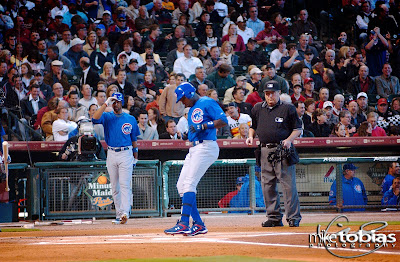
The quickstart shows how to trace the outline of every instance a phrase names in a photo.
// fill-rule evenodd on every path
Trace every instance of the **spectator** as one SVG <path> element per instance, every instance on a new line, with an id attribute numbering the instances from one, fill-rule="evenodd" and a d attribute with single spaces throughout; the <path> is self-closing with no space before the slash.
<path id="1" fill-rule="evenodd" d="M 357 102 L 353 100 L 353 101 L 350 102 L 348 106 L 348 109 L 351 114 L 351 124 L 355 126 L 357 130 L 360 127 L 361 123 L 362 123 L 367 120 L 365 116 L 363 114 L 359 113 L 359 110 Z"/>
<path id="2" fill-rule="evenodd" d="M 134 101 L 135 105 L 133 110 L 136 110 L 132 113 L 132 111 L 131 109 L 131 114 L 132 114 L 137 118 L 139 116 L 139 112 L 142 110 L 146 110 L 145 109 L 147 105 L 151 100 L 148 98 L 147 93 L 147 89 L 145 86 L 141 85 L 136 90 L 136 96 L 134 97 Z"/>
<path id="3" fill-rule="evenodd" d="M 237 66 L 238 64 L 238 57 L 235 53 L 231 44 L 227 41 L 223 43 L 221 47 L 221 52 L 220 59 L 226 64 L 232 66 Z"/>
<path id="4" fill-rule="evenodd" d="M 64 56 L 59 54 L 59 50 L 57 46 L 51 46 L 53 47 L 49 47 L 47 52 L 48 58 L 45 65 L 45 71 L 49 72 L 50 70 L 51 72 L 51 63 L 56 60 L 61 61 L 63 64 L 64 71 L 66 75 L 71 76 L 75 75 L 72 69 L 72 64 L 70 60 Z"/>
<path id="5" fill-rule="evenodd" d="M 65 5 L 63 5 L 62 0 L 55 0 L 54 3 L 55 3 L 55 7 L 51 9 L 50 13 L 52 18 L 55 19 L 56 14 L 59 12 L 61 12 L 60 15 L 64 16 L 65 13 L 68 12 L 69 8 Z"/>
<path id="6" fill-rule="evenodd" d="M 167 58 L 165 63 L 166 67 L 173 68 L 174 62 L 177 61 L 175 60 L 184 56 L 184 48 L 187 44 L 187 40 L 184 38 L 181 38 L 176 41 L 177 48 L 172 50 L 169 52 L 168 53 Z"/>
<path id="7" fill-rule="evenodd" d="M 220 65 L 224 63 L 224 60 L 220 58 L 220 52 L 218 46 L 212 46 L 210 50 L 210 56 L 208 59 L 204 61 L 204 67 L 206 71 L 206 74 L 209 75 L 213 72 L 218 70 Z"/>
<path id="8" fill-rule="evenodd" d="M 83 97 L 79 100 L 79 104 L 80 104 L 86 107 L 87 111 L 88 110 L 90 105 L 92 104 L 96 104 L 97 102 L 96 98 L 95 98 L 92 96 L 93 88 L 87 84 L 86 84 L 84 85 L 83 85 L 81 90 Z"/>
<path id="9" fill-rule="evenodd" d="M 244 182 L 245 178 L 243 175 L 242 177 L 238 177 L 236 180 L 236 190 L 228 193 L 218 202 L 218 206 L 221 208 L 225 208 L 229 207 L 229 204 L 233 197 L 237 195 L 239 192 Z"/>
<path id="10" fill-rule="evenodd" d="M 398 206 L 400 202 L 400 178 L 398 177 L 397 177 L 393 179 L 392 184 L 389 190 L 385 192 L 383 196 L 381 201 L 382 205 L 396 205 Z"/>
<path id="11" fill-rule="evenodd" d="M 339 123 L 339 117 L 333 114 L 333 106 L 332 102 L 328 101 L 327 101 L 323 103 L 323 107 L 321 108 L 326 111 L 327 119 L 327 123 L 329 126 L 333 126 Z"/>
<path id="12" fill-rule="evenodd" d="M 328 69 L 324 72 L 326 73 L 323 75 L 324 88 L 325 86 L 329 91 L 329 100 L 333 100 L 334 96 L 338 94 L 342 94 L 341 89 L 337 84 L 335 79 L 335 75 L 333 71 L 334 70 Z"/>
<path id="13" fill-rule="evenodd" d="M 235 100 L 233 96 L 233 93 L 234 89 L 243 89 L 245 95 L 244 100 L 246 99 L 248 94 L 249 90 L 246 89 L 247 83 L 247 78 L 244 76 L 238 76 L 236 79 L 236 86 L 229 88 L 225 91 L 224 99 L 223 100 L 223 104 L 227 104 L 231 102 L 234 102 Z"/>
<path id="14" fill-rule="evenodd" d="M 246 23 L 247 19 L 241 15 L 237 18 L 236 22 L 238 27 L 237 33 L 238 31 L 238 35 L 239 35 L 242 37 L 244 44 L 247 44 L 249 39 L 253 39 L 255 36 L 255 35 L 252 29 L 248 27 Z"/>
<path id="15" fill-rule="evenodd" d="M 391 95 L 399 95 L 400 93 L 400 88 L 399 79 L 395 76 L 391 76 L 392 70 L 391 66 L 388 62 L 383 65 L 382 72 L 383 74 L 375 78 L 377 92 L 380 97 L 387 98 Z"/>
<path id="16" fill-rule="evenodd" d="M 47 101 L 52 97 L 52 88 L 48 85 L 44 83 L 43 82 L 44 78 L 43 75 L 43 71 L 40 70 L 36 72 L 35 75 L 34 80 L 35 78 L 35 84 L 39 86 L 40 87 L 40 91 L 39 96 Z"/>
<path id="17" fill-rule="evenodd" d="M 240 113 L 239 113 L 237 104 L 234 102 L 232 102 L 227 105 L 226 110 L 227 117 L 228 121 L 228 125 L 229 125 L 232 137 L 234 137 L 240 135 L 239 130 L 239 125 L 243 123 L 248 124 L 246 125 L 251 126 L 251 118 L 248 114 Z"/>
<path id="18" fill-rule="evenodd" d="M 99 107 L 105 103 L 106 99 L 107 99 L 106 94 L 104 90 L 97 90 L 96 93 L 95 97 L 96 99 L 96 103 L 98 106 Z"/>
<path id="19" fill-rule="evenodd" d="M 261 45 L 264 47 L 265 47 L 269 44 L 273 44 L 277 43 L 278 40 L 282 38 L 280 34 L 274 29 L 273 30 L 272 24 L 268 21 L 266 21 L 265 24 L 264 30 L 259 32 L 256 36 L 256 38 L 257 44 Z"/>
<path id="20" fill-rule="evenodd" d="M 293 103 L 296 108 L 297 115 L 299 116 L 300 120 L 302 120 L 303 133 L 302 135 L 303 137 L 306 136 L 306 132 L 303 131 L 308 131 L 304 129 L 308 129 L 308 126 L 311 125 L 311 117 L 307 114 L 305 114 L 305 103 L 301 101 L 297 101 Z"/>
<path id="21" fill-rule="evenodd" d="M 315 137 L 329 137 L 331 130 L 330 126 L 327 123 L 327 119 L 326 112 L 322 109 L 317 108 L 313 113 L 313 122 L 312 124 L 308 126 L 308 130 L 312 132 Z"/>
<path id="22" fill-rule="evenodd" d="M 188 23 L 193 23 L 194 19 L 196 18 L 194 12 L 190 9 L 189 8 L 189 1 L 187 0 L 179 0 L 179 3 L 178 8 L 175 9 L 172 13 L 172 18 L 171 23 L 174 24 L 178 25 L 179 21 L 179 17 L 183 14 L 186 14 L 188 17 Z"/>
<path id="23" fill-rule="evenodd" d="M 153 24 L 157 24 L 157 20 L 151 17 L 149 17 L 149 15 L 145 6 L 140 6 L 139 9 L 139 18 L 138 16 L 135 20 L 135 24 L 136 28 L 139 32 L 144 33 L 149 30 L 148 27 Z"/>
<path id="24" fill-rule="evenodd" d="M 151 127 L 148 122 L 148 115 L 147 111 L 140 111 L 139 114 L 138 121 L 138 125 L 140 133 L 139 137 L 138 135 L 138 140 L 158 140 L 159 138 L 159 136 L 156 130 Z"/>
<path id="25" fill-rule="evenodd" d="M 203 66 L 202 62 L 197 57 L 193 57 L 192 48 L 191 44 L 187 44 L 184 48 L 184 56 L 177 59 L 174 63 L 174 70 L 172 70 L 176 73 L 182 73 L 184 74 L 186 78 L 188 78 L 193 74 L 195 74 L 195 69 L 200 66 Z"/>
<path id="26" fill-rule="evenodd" d="M 83 50 L 83 45 L 85 41 L 78 38 L 74 38 L 71 42 L 71 46 L 68 51 L 64 54 L 66 58 L 68 58 L 71 62 L 72 64 L 72 68 L 75 70 L 79 68 L 79 63 L 80 59 L 84 57 L 88 57 L 88 54 L 84 51 Z"/>
<path id="27" fill-rule="evenodd" d="M 144 74 L 138 72 L 139 69 L 138 62 L 136 59 L 131 59 L 129 62 L 128 66 L 129 68 L 129 72 L 127 72 L 126 77 L 127 75 L 126 81 L 130 83 L 135 87 L 136 87 L 143 83 L 144 81 Z"/>
<path id="28" fill-rule="evenodd" d="M 369 113 L 374 111 L 374 109 L 373 108 L 368 106 L 368 96 L 365 92 L 361 92 L 357 94 L 357 103 L 359 107 L 360 113 L 364 114 L 366 118 Z"/>
<path id="29" fill-rule="evenodd" d="M 56 46 L 59 48 L 59 53 L 63 55 L 68 51 L 71 46 L 71 42 L 72 36 L 71 31 L 68 29 L 64 29 L 62 33 L 62 40 L 58 42 Z"/>
<path id="30" fill-rule="evenodd" d="M 300 11 L 299 16 L 299 20 L 294 22 L 291 29 L 294 37 L 299 37 L 303 34 L 307 33 L 313 36 L 313 37 L 318 36 L 317 28 L 313 22 L 308 19 L 308 11 L 304 9 Z"/>
<path id="31" fill-rule="evenodd" d="M 166 126 L 166 132 L 160 135 L 159 138 L 160 139 L 167 139 L 180 140 L 181 138 L 181 134 L 177 131 L 176 124 L 174 120 L 171 119 L 167 121 Z"/>
<path id="32" fill-rule="evenodd" d="M 43 82 L 48 85 L 52 86 L 56 83 L 60 83 L 64 89 L 69 89 L 68 76 L 64 73 L 63 68 L 63 62 L 62 62 L 58 60 L 54 60 L 51 64 L 51 71 L 47 74 L 44 77 L 44 78 Z"/>
<path id="33" fill-rule="evenodd" d="M 305 114 L 309 116 L 311 119 L 311 123 L 315 122 L 314 121 L 313 114 L 314 113 L 316 108 L 315 103 L 315 101 L 314 100 L 309 98 L 310 99 L 306 99 L 304 103 L 305 103 Z"/>
<path id="34" fill-rule="evenodd" d="M 135 97 L 135 87 L 130 83 L 126 81 L 127 75 L 125 70 L 119 70 L 116 77 L 116 81 L 113 83 L 117 86 L 120 93 L 124 94 L 124 96 L 131 95 L 129 96 Z"/>
<path id="35" fill-rule="evenodd" d="M 79 118 L 84 117 L 88 117 L 88 108 L 79 103 L 79 95 L 77 91 L 70 91 L 68 95 L 69 109 L 68 107 L 69 115 L 69 119 L 75 122 L 78 122 Z"/>
<path id="36" fill-rule="evenodd" d="M 154 3 L 154 7 L 150 10 L 149 9 L 149 14 L 151 18 L 157 21 L 157 24 L 170 24 L 171 22 L 172 16 L 170 12 L 165 8 L 163 6 L 163 1 L 161 0 L 154 0 L 153 3 Z M 195 15 L 195 17 L 198 17 L 200 15 Z"/>
<path id="37" fill-rule="evenodd" d="M 56 109 L 67 108 L 68 108 L 68 104 L 65 100 L 61 100 L 57 101 L 56 97 L 54 100 L 50 100 L 50 101 L 54 101 L 54 105 L 53 107 L 53 102 L 49 102 L 49 110 L 42 115 L 40 127 L 42 128 L 42 132 L 44 133 L 46 137 L 46 141 L 52 141 L 54 140 L 52 128 L 52 125 L 55 120 L 57 120 L 57 115 L 55 112 Z"/>
<path id="38" fill-rule="evenodd" d="M 245 88 L 251 92 L 256 89 L 258 90 L 262 84 L 261 83 L 262 72 L 259 68 L 255 67 L 250 70 L 250 80 L 249 78 Z"/>
<path id="39" fill-rule="evenodd" d="M 187 107 L 184 110 L 184 114 L 179 120 L 177 124 L 177 129 L 179 133 L 181 133 L 184 140 L 187 138 L 188 133 L 189 129 L 188 122 L 188 113 L 190 109 L 191 108 Z"/>
<path id="40" fill-rule="evenodd" d="M 221 41 L 223 43 L 227 41 L 228 42 L 232 45 L 233 49 L 233 51 L 242 52 L 246 50 L 244 42 L 243 43 L 243 39 L 237 32 L 237 25 L 235 24 L 230 24 L 228 32 L 228 34 L 223 37 Z"/>
<path id="41" fill-rule="evenodd" d="M 351 136 L 356 132 L 356 128 L 351 123 L 351 113 L 348 111 L 345 110 L 341 111 L 338 117 L 339 117 L 339 122 L 346 127 L 346 133 L 347 133 Z"/>
<path id="42" fill-rule="evenodd" d="M 146 54 L 145 64 L 140 67 L 139 66 L 138 72 L 144 74 L 148 71 L 153 71 L 156 76 L 156 82 L 160 82 L 165 81 L 168 79 L 168 74 L 164 69 L 163 67 L 156 63 L 155 63 L 153 54 Z"/>
<path id="43" fill-rule="evenodd" d="M 368 137 L 372 135 L 372 127 L 370 123 L 366 121 L 363 121 L 357 130 L 357 133 L 354 134 L 353 137 Z"/>
<path id="44" fill-rule="evenodd" d="M 335 65 L 335 57 L 336 55 L 334 50 L 330 49 L 328 49 L 325 53 L 324 66 L 325 68 L 334 69 Z"/>
<path id="45" fill-rule="evenodd" d="M 157 87 L 154 83 L 154 81 L 157 79 L 152 71 L 147 71 L 144 76 L 144 80 L 145 80 L 143 84 L 146 87 L 149 94 L 152 98 L 155 98 L 157 93 L 159 93 L 159 87 Z"/>
<path id="46" fill-rule="evenodd" d="M 271 52 L 270 57 L 270 62 L 274 64 L 276 69 L 279 70 L 281 67 L 281 59 L 282 57 L 287 55 L 288 54 L 288 50 L 286 48 L 286 41 L 283 39 L 281 39 L 277 41 L 277 48 Z"/>
<path id="47" fill-rule="evenodd" d="M 296 48 L 297 48 L 299 57 L 300 57 L 300 60 L 305 59 L 305 54 L 306 50 L 311 50 L 311 51 L 315 58 L 319 56 L 318 52 L 315 47 L 309 45 L 310 35 L 306 34 L 301 34 L 299 39 L 299 43 Z"/>
<path id="48" fill-rule="evenodd" d="M 122 110 L 125 113 L 130 114 L 132 109 L 133 112 L 134 108 L 134 104 L 135 102 L 133 97 L 129 95 L 128 96 L 124 96 L 124 104 Z"/>
<path id="49" fill-rule="evenodd" d="M 313 79 L 311 78 L 305 78 L 304 81 L 304 91 L 300 94 L 306 98 L 313 98 L 314 100 L 318 100 L 318 93 L 314 91 L 314 88 L 315 84 Z"/>
<path id="50" fill-rule="evenodd" d="M 280 62 L 281 66 L 280 68 L 282 72 L 286 73 L 291 69 L 293 65 L 299 62 L 305 58 L 300 57 L 298 52 L 297 49 L 296 44 L 292 43 L 291 43 L 287 45 L 287 49 L 288 51 L 286 55 L 284 53 L 283 55 Z"/>
<path id="51" fill-rule="evenodd" d="M 195 78 L 190 82 L 197 90 L 200 85 L 206 85 L 208 89 L 209 88 L 213 89 L 215 88 L 213 83 L 210 80 L 206 79 L 206 75 L 204 67 L 200 66 L 195 69 Z"/>
<path id="52" fill-rule="evenodd" d="M 217 91 L 214 89 L 209 89 L 207 92 L 207 97 L 209 97 L 216 101 L 217 102 L 219 102 L 218 95 Z"/>
<path id="53" fill-rule="evenodd" d="M 107 38 L 104 37 L 99 39 L 99 49 L 95 51 L 93 51 L 90 57 L 91 67 L 99 73 L 102 73 L 102 69 L 104 65 L 106 62 L 110 62 L 112 65 L 112 67 L 115 67 L 116 63 L 114 58 L 114 54 L 112 52 L 108 51 L 109 47 L 109 43 Z"/>
<path id="54" fill-rule="evenodd" d="M 333 102 L 334 107 L 333 108 L 333 114 L 337 116 L 339 116 L 340 112 L 341 112 L 345 109 L 343 108 L 344 104 L 344 100 L 345 100 L 344 96 L 340 94 L 336 94 L 334 97 Z"/>
<path id="55" fill-rule="evenodd" d="M 185 30 L 184 36 L 187 37 L 194 37 L 195 35 L 194 29 L 193 28 L 188 22 L 188 16 L 186 14 L 182 14 L 179 18 L 179 22 L 177 23 L 181 26 L 184 26 Z"/>
<path id="56" fill-rule="evenodd" d="M 290 79 L 293 74 L 298 73 L 300 74 L 301 73 L 303 68 L 305 67 L 309 68 L 310 72 L 313 68 L 312 67 L 312 61 L 314 57 L 314 55 L 311 49 L 307 49 L 304 53 L 304 59 L 301 61 L 293 65 L 288 72 L 286 76 L 287 79 Z"/>
<path id="57" fill-rule="evenodd" d="M 355 96 L 359 93 L 362 92 L 369 94 L 376 94 L 376 91 L 375 82 L 373 78 L 369 76 L 369 68 L 366 66 L 360 66 L 359 71 L 359 75 L 351 79 L 348 86 L 347 91 L 349 93 L 350 93 Z"/>
<path id="58" fill-rule="evenodd" d="M 212 47 L 218 47 L 222 45 L 221 40 L 219 36 L 217 36 L 212 24 L 211 23 L 207 23 L 204 27 L 205 27 L 204 31 L 200 31 L 199 26 L 197 26 L 196 31 L 199 29 L 199 33 L 196 35 L 199 39 L 199 44 L 206 45 L 209 51 Z M 206 15 L 208 15 L 206 12 L 202 17 Z"/>
<path id="59" fill-rule="evenodd" d="M 86 39 L 86 43 L 83 47 L 83 49 L 90 57 L 91 53 L 99 48 L 99 46 L 97 43 L 97 36 L 95 32 L 94 31 L 90 31 Z"/>
<path id="60" fill-rule="evenodd" d="M 291 99 L 292 103 L 297 102 L 295 101 L 300 101 L 304 102 L 306 99 L 305 97 L 301 95 L 302 87 L 301 85 L 297 84 L 293 87 L 293 89 L 294 93 L 291 95 Z"/>
<path id="61" fill-rule="evenodd" d="M 253 31 L 255 36 L 257 36 L 259 32 L 261 32 L 264 28 L 265 24 L 258 18 L 258 10 L 257 6 L 250 6 L 249 11 L 249 16 L 250 16 L 246 23 L 247 27 L 251 28 Z"/>
<path id="62" fill-rule="evenodd" d="M 101 81 L 105 82 L 108 86 L 109 85 L 115 82 L 116 79 L 115 72 L 113 65 L 111 62 L 105 62 L 103 66 L 103 68 L 102 72 L 99 76 Z"/>
<path id="63" fill-rule="evenodd" d="M 183 111 L 185 107 L 181 102 L 176 103 L 176 99 L 175 90 L 178 85 L 185 81 L 185 76 L 182 74 L 177 74 L 176 77 L 176 83 L 174 84 L 167 85 L 164 89 L 160 97 L 159 105 L 160 109 L 160 112 L 163 118 L 166 122 L 171 119 L 173 119 L 176 123 L 180 120 L 178 119 L 183 115 Z"/>
<path id="64" fill-rule="evenodd" d="M 289 34 L 289 25 L 292 26 L 292 23 L 290 22 L 290 18 L 284 17 L 286 18 L 282 18 L 282 14 L 278 12 L 272 15 L 273 26 L 275 27 L 277 32 L 282 36 L 288 36 Z M 281 0 L 280 2 L 282 2 Z"/>
<path id="65" fill-rule="evenodd" d="M 386 49 L 390 46 L 385 38 L 380 32 L 380 28 L 376 27 L 369 33 L 369 42 L 365 46 L 366 56 L 366 60 L 370 70 L 370 75 L 373 77 L 378 76 L 382 70 L 386 60 Z"/>
<path id="66" fill-rule="evenodd" d="M 347 38 L 347 33 L 345 32 L 340 32 L 340 34 L 336 42 L 335 48 L 336 47 L 340 49 L 345 46 L 349 47 L 348 46 L 350 45 Z"/>
<path id="67" fill-rule="evenodd" d="M 63 14 L 63 20 L 62 22 L 66 24 L 70 27 L 72 26 L 71 20 L 72 18 L 73 17 L 77 15 L 81 17 L 86 24 L 88 22 L 88 18 L 85 13 L 81 12 L 82 11 L 77 10 L 77 3 L 74 1 L 70 1 L 69 5 L 68 3 L 68 8 L 69 10 Z"/>
<path id="68" fill-rule="evenodd" d="M 252 104 L 244 102 L 245 100 L 245 91 L 243 88 L 237 87 L 235 88 L 234 88 L 232 93 L 234 100 L 233 102 L 235 102 L 238 108 L 238 110 L 239 112 L 244 114 L 251 115 Z"/>
<path id="69" fill-rule="evenodd" d="M 34 78 L 33 75 L 33 71 L 30 65 L 30 64 L 25 62 L 25 63 L 22 64 L 20 69 L 21 73 L 21 79 L 25 86 L 28 87 L 30 83 L 30 81 Z"/>
<path id="70" fill-rule="evenodd" d="M 232 70 L 231 66 L 228 65 L 224 63 L 219 66 L 218 71 L 216 71 L 207 76 L 207 79 L 211 81 L 214 85 L 217 91 L 218 95 L 218 97 L 223 97 L 225 93 L 226 89 L 230 88 L 236 84 L 232 77 L 229 75 Z"/>
<path id="71" fill-rule="evenodd" d="M 166 127 L 165 122 L 161 116 L 159 111 L 157 108 L 153 107 L 148 110 L 148 118 L 149 118 L 148 122 L 151 127 L 155 130 L 157 131 L 158 135 L 162 134 L 162 133 L 166 132 Z"/>
<path id="72" fill-rule="evenodd" d="M 111 48 L 112 47 L 117 43 L 119 38 L 126 34 L 131 33 L 132 33 L 132 29 L 130 29 L 126 22 L 127 21 L 126 16 L 124 13 L 119 13 L 121 14 L 118 14 L 116 22 L 109 27 L 107 31 L 110 43 Z M 101 44 L 101 43 L 102 42 L 98 43 Z"/>
<path id="73" fill-rule="evenodd" d="M 96 71 L 93 70 L 90 65 L 90 61 L 88 57 L 82 57 L 81 59 L 80 57 L 79 63 L 83 73 L 79 81 L 79 83 L 81 87 L 85 84 L 87 84 L 92 87 L 95 88 L 95 92 L 97 89 L 97 85 L 100 80 L 100 78 Z"/>
<path id="74" fill-rule="evenodd" d="M 378 118 L 378 114 L 374 112 L 369 112 L 367 116 L 367 121 L 371 124 L 372 130 L 371 136 L 386 136 L 386 134 L 385 130 L 377 125 Z"/>
<path id="75" fill-rule="evenodd" d="M 350 205 L 367 205 L 368 200 L 367 198 L 366 191 L 364 185 L 361 180 L 355 177 L 355 170 L 359 168 L 351 163 L 343 165 L 342 190 L 343 194 L 342 199 L 343 197 L 343 203 L 337 203 L 336 198 L 336 179 L 333 183 L 329 195 L 329 205 L 335 205 L 340 208 Z M 364 208 L 344 208 L 343 211 L 364 211 Z"/>
<path id="76" fill-rule="evenodd" d="M 398 97 L 394 98 L 393 97 L 391 104 L 390 109 L 391 107 L 391 109 L 395 115 L 400 115 L 400 98 Z"/>
<path id="77" fill-rule="evenodd" d="M 248 66 L 253 64 L 257 65 L 266 64 L 267 62 L 266 56 L 261 53 L 260 51 L 256 51 L 256 42 L 254 39 L 250 38 L 247 43 L 247 50 L 241 53 L 239 60 L 239 64 L 242 65 L 246 65 Z M 272 60 L 272 53 L 271 55 L 271 62 Z M 280 64 L 280 60 L 279 58 L 279 62 Z"/>
<path id="78" fill-rule="evenodd" d="M 262 88 L 265 84 L 265 83 L 271 80 L 277 81 L 280 89 L 281 91 L 281 93 L 285 93 L 288 94 L 289 92 L 289 87 L 287 81 L 282 77 L 277 75 L 276 72 L 275 65 L 272 63 L 268 63 L 266 66 L 267 71 L 267 75 L 262 79 L 261 84 Z"/>
<path id="79" fill-rule="evenodd" d="M 52 124 L 52 129 L 54 140 L 55 141 L 67 141 L 68 139 L 68 134 L 77 128 L 77 124 L 75 122 L 71 121 L 68 120 L 68 108 L 58 108 L 54 111 L 57 115 L 57 120 L 55 120 Z"/>
<path id="80" fill-rule="evenodd" d="M 389 16 L 389 10 L 388 6 L 384 3 L 382 2 L 380 5 L 376 5 L 374 11 L 375 15 L 368 24 L 368 31 L 374 30 L 377 27 L 381 28 L 381 30 L 383 35 L 387 35 L 388 33 L 393 36 L 393 35 L 398 33 L 398 26 L 393 16 Z"/>

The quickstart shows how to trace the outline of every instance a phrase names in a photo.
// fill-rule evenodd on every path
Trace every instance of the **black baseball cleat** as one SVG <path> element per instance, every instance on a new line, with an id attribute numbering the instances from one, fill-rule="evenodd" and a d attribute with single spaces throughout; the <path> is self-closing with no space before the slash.
<path id="1" fill-rule="evenodd" d="M 262 227 L 282 227 L 283 225 L 282 221 L 281 220 L 277 221 L 267 220 L 262 223 Z"/>
<path id="2" fill-rule="evenodd" d="M 289 225 L 289 227 L 299 227 L 299 225 L 300 221 L 293 219 L 292 219 L 288 221 Z"/>

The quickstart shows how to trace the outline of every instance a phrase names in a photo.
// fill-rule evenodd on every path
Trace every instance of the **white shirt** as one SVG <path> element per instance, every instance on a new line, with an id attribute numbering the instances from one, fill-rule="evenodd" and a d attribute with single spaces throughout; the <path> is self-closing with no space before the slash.
<path id="1" fill-rule="evenodd" d="M 59 54 L 64 55 L 64 53 L 68 51 L 71 46 L 71 40 L 69 44 L 68 44 L 63 40 L 59 41 L 56 45 L 59 49 Z"/>
<path id="2" fill-rule="evenodd" d="M 62 119 L 57 119 L 57 120 L 53 122 L 52 126 L 53 138 L 54 136 L 54 141 L 67 141 L 68 139 L 68 133 L 72 132 L 73 130 L 77 128 L 77 124 L 74 122 L 68 120 L 66 121 Z M 61 131 L 67 132 L 67 134 L 66 135 L 62 135 L 58 132 Z"/>
<path id="3" fill-rule="evenodd" d="M 176 50 L 177 58 L 180 58 L 184 56 L 184 52 L 179 52 L 177 49 L 177 52 Z"/>
<path id="4" fill-rule="evenodd" d="M 174 62 L 173 71 L 176 73 L 183 73 L 187 79 L 193 74 L 195 74 L 195 71 L 196 67 L 203 66 L 203 64 L 199 58 L 195 57 L 187 58 L 185 56 L 180 58 L 179 58 Z"/>
<path id="5" fill-rule="evenodd" d="M 83 70 L 83 76 L 81 85 L 86 84 L 87 80 L 87 75 L 90 69 L 90 67 L 86 68 L 88 69 Z"/>
<path id="6" fill-rule="evenodd" d="M 89 109 L 90 105 L 95 104 L 97 105 L 97 101 L 96 98 L 93 97 L 89 100 L 88 100 L 84 98 L 82 98 L 79 100 L 79 104 L 83 105 L 84 106 L 88 109 Z"/>
<path id="7" fill-rule="evenodd" d="M 271 62 L 276 66 L 277 62 L 280 61 L 283 56 L 283 54 L 278 50 L 280 49 L 276 49 L 272 51 L 270 57 L 270 62 Z M 281 68 L 280 67 L 276 67 L 276 71 L 277 70 Z"/>
<path id="8" fill-rule="evenodd" d="M 25 88 L 22 87 L 21 90 L 19 90 L 14 87 L 15 88 L 13 88 L 17 95 L 20 102 L 23 98 L 25 98 L 28 92 Z"/>
<path id="9" fill-rule="evenodd" d="M 219 2 L 215 2 L 214 10 L 216 10 L 221 17 L 226 17 L 228 14 L 228 8 L 226 4 Z"/>
<path id="10" fill-rule="evenodd" d="M 38 104 L 39 100 L 39 96 L 35 101 L 33 98 L 31 94 L 29 96 L 29 101 L 31 101 L 32 107 L 34 111 L 34 114 L 37 114 L 39 110 L 39 106 Z"/>
<path id="11" fill-rule="evenodd" d="M 137 53 L 133 51 L 131 51 L 131 53 L 128 57 L 128 54 L 124 51 L 123 51 L 117 56 L 120 56 L 122 54 L 126 54 L 128 63 L 129 65 L 129 61 L 132 59 L 136 59 L 138 63 L 138 65 L 139 67 L 145 64 L 145 63 L 142 57 Z M 119 64 L 119 62 L 117 59 L 117 63 Z"/>
<path id="12" fill-rule="evenodd" d="M 179 120 L 177 126 L 176 126 L 178 131 L 182 134 L 188 132 L 189 127 L 188 126 L 188 121 L 186 117 L 182 116 Z"/>
<path id="13" fill-rule="evenodd" d="M 63 16 L 64 16 L 65 13 L 69 11 L 69 7 L 68 9 L 67 5 L 63 5 L 61 10 L 58 6 L 57 8 L 57 6 L 52 9 L 51 11 L 51 15 L 54 20 L 55 18 L 55 16 L 58 11 L 61 11 Z M 61 55 L 61 52 L 60 53 Z"/>
<path id="14" fill-rule="evenodd" d="M 229 127 L 230 125 L 231 133 L 234 137 L 239 135 L 239 125 L 243 123 L 245 123 L 250 127 L 252 123 L 252 121 L 251 117 L 247 114 L 239 114 L 239 118 L 237 120 L 232 118 L 229 116 L 227 116 L 228 123 Z"/>
<path id="15" fill-rule="evenodd" d="M 248 44 L 247 43 L 249 39 L 254 37 L 254 33 L 252 29 L 246 26 L 246 27 L 245 31 L 242 31 L 242 30 L 238 28 L 237 31 L 238 35 L 239 35 L 243 38 L 244 44 Z"/>

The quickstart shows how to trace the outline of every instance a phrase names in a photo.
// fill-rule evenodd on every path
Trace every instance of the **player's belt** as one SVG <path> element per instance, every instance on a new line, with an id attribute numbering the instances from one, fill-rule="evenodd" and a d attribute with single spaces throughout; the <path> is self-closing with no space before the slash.
<path id="1" fill-rule="evenodd" d="M 193 146 L 195 146 L 202 143 L 207 142 L 211 142 L 215 140 L 200 140 L 198 141 L 194 141 L 192 142 Z"/>
<path id="2" fill-rule="evenodd" d="M 261 145 L 260 143 L 261 147 L 274 148 L 278 146 L 278 144 L 276 143 L 261 143 Z"/>
<path id="3" fill-rule="evenodd" d="M 108 149 L 114 151 L 114 152 L 118 152 L 128 150 L 132 147 L 129 146 L 125 147 L 112 147 L 108 146 Z"/>

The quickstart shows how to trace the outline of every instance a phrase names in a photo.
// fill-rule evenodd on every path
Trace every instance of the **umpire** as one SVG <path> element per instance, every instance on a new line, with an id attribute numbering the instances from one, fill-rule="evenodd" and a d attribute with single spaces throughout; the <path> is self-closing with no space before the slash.
<path id="1" fill-rule="evenodd" d="M 298 227 L 301 219 L 299 202 L 295 179 L 295 165 L 298 161 L 298 156 L 292 144 L 293 140 L 301 134 L 302 128 L 302 123 L 297 114 L 294 105 L 281 102 L 279 98 L 280 94 L 280 90 L 278 82 L 272 80 L 265 83 L 263 90 L 265 97 L 265 102 L 260 102 L 256 104 L 252 110 L 252 125 L 249 132 L 249 137 L 246 141 L 247 145 L 252 145 L 256 134 L 258 135 L 260 142 L 259 158 L 261 165 L 261 183 L 267 211 L 268 220 L 262 223 L 262 227 L 270 227 L 283 226 L 279 195 L 277 189 L 277 180 L 279 180 L 283 192 L 285 208 L 286 218 L 290 227 Z"/>

